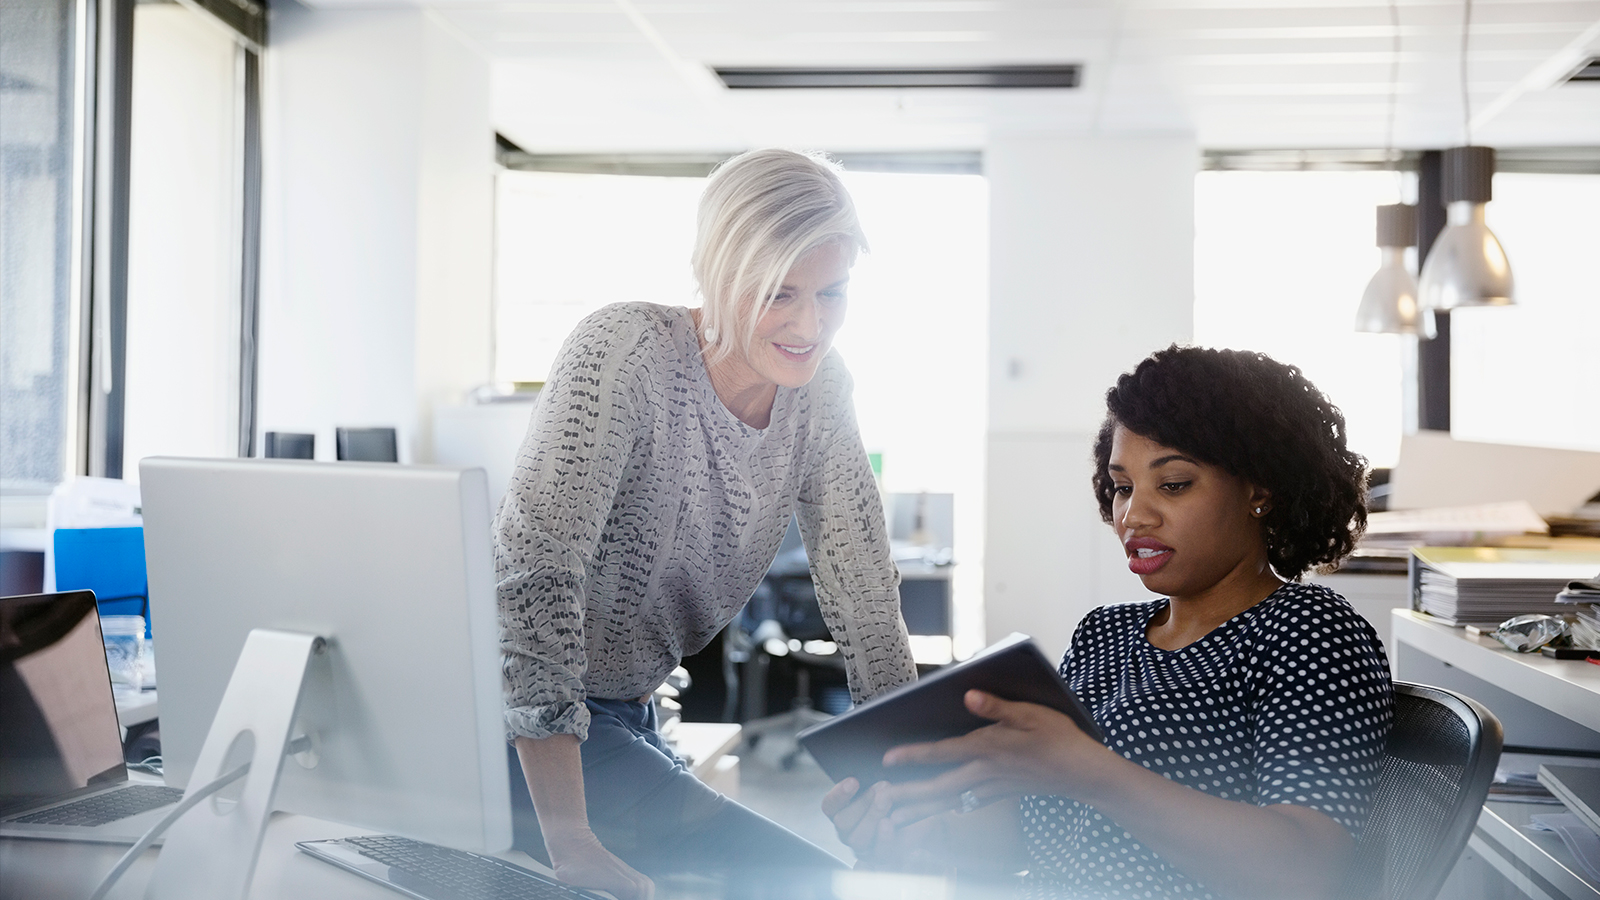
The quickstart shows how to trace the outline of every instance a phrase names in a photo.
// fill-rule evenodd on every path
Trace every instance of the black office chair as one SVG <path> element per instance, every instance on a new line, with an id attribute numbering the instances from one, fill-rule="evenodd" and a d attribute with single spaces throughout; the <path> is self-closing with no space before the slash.
<path id="1" fill-rule="evenodd" d="M 824 688 L 820 701 L 813 698 L 812 671 L 843 674 L 846 666 L 836 649 L 813 654 L 802 646 L 815 642 L 832 642 L 832 636 L 822 616 L 797 523 L 792 517 L 786 535 L 773 564 L 745 607 L 723 632 L 723 673 L 727 691 L 723 720 L 741 722 L 744 745 L 753 749 L 767 735 L 792 736 L 848 707 L 848 693 L 841 687 Z M 769 678 L 774 656 L 781 656 L 795 678 L 795 695 L 787 712 L 767 714 Z M 797 742 L 777 760 L 784 769 L 793 766 L 802 751 Z M 828 709 L 842 692 L 843 708 Z"/>
<path id="2" fill-rule="evenodd" d="M 344 461 L 398 462 L 396 429 L 387 427 L 355 428 L 338 427 L 336 431 L 336 459 Z"/>
<path id="3" fill-rule="evenodd" d="M 1398 682 L 1394 684 L 1395 720 L 1374 794 L 1369 818 L 1341 896 L 1393 900 L 1433 900 L 1458 859 L 1476 823 L 1502 751 L 1503 733 L 1499 719 L 1475 700 L 1435 687 Z"/>
<path id="4" fill-rule="evenodd" d="M 293 433 L 268 431 L 264 435 L 263 454 L 265 458 L 294 459 L 314 460 L 315 435 L 308 433 Z"/>

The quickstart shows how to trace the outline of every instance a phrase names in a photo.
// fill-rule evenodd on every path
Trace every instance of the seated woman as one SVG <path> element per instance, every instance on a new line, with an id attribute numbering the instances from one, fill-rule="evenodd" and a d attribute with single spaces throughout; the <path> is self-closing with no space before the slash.
<path id="1" fill-rule="evenodd" d="M 1253 352 L 1171 347 L 1143 361 L 1107 392 L 1108 415 L 1095 443 L 1093 486 L 1104 519 L 1114 528 L 1134 573 L 1160 600 L 1098 608 L 1080 622 L 1059 671 L 1108 736 L 1103 746 L 1054 710 L 970 691 L 967 707 L 995 724 L 951 740 L 894 748 L 885 763 L 949 763 L 957 767 L 928 781 L 862 787 L 854 778 L 841 781 L 822 802 L 840 836 L 865 864 L 891 867 L 926 864 L 1026 873 L 1027 895 L 1086 897 L 1325 897 L 1335 893 L 1364 822 L 1392 719 L 1392 696 L 1386 660 L 1374 629 L 1331 589 L 1298 581 L 1306 570 L 1347 556 L 1364 526 L 1364 459 L 1347 448 L 1343 414 L 1297 370 Z"/>

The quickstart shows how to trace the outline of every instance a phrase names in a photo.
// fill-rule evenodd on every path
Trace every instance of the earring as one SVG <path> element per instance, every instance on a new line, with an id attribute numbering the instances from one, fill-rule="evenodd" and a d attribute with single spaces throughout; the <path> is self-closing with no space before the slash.
<path id="1" fill-rule="evenodd" d="M 705 341 L 710 344 L 715 344 L 718 339 L 718 330 L 712 326 L 704 330 Z"/>
<path id="2" fill-rule="evenodd" d="M 1259 506 L 1255 508 L 1254 512 L 1256 516 L 1261 516 L 1263 513 L 1263 507 Z"/>

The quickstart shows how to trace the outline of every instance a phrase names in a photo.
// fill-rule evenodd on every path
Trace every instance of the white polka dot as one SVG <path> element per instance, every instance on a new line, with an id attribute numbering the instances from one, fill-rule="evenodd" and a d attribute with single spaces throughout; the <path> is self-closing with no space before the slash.
<path id="1" fill-rule="evenodd" d="M 1322 811 L 1359 837 L 1392 718 L 1392 697 L 1386 660 L 1372 627 L 1337 594 L 1321 586 L 1289 584 L 1193 644 L 1174 652 L 1153 647 L 1145 637 L 1146 626 L 1167 600 L 1098 608 L 1081 621 L 1060 672 L 1093 712 L 1114 750 L 1167 778 L 1216 797 L 1262 806 L 1288 803 Z M 1021 802 L 1023 829 L 1031 860 L 1024 896 L 1211 897 L 1209 889 L 1173 867 L 1092 808 L 1066 798 L 1025 795 Z"/>

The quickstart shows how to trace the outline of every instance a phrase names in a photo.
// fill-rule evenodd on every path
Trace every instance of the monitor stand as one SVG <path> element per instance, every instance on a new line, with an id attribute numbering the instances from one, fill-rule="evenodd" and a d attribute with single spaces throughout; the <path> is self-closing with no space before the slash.
<path id="1" fill-rule="evenodd" d="M 309 662 L 314 654 L 323 653 L 327 643 L 319 636 L 255 628 L 249 634 L 189 780 L 186 793 L 193 793 L 248 761 L 251 771 L 240 781 L 194 806 L 171 826 L 145 894 L 146 900 L 189 900 L 203 896 L 212 900 L 242 900 L 247 896 L 274 799 L 284 757 L 289 746 Z"/>

